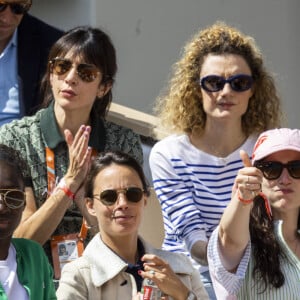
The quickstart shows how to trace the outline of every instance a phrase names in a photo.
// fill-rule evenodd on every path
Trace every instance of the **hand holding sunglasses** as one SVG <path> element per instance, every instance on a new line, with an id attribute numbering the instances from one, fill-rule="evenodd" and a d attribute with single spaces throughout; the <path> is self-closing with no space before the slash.
<path id="1" fill-rule="evenodd" d="M 99 69 L 94 65 L 92 64 L 88 64 L 82 63 L 77 65 L 76 70 L 77 73 L 81 80 L 85 82 L 91 82 L 95 80 L 100 73 Z M 57 57 L 53 59 L 49 62 L 50 66 L 50 71 L 56 75 L 61 76 L 66 74 L 70 71 L 73 66 L 73 62 L 71 60 Z"/>
<path id="2" fill-rule="evenodd" d="M 215 75 L 209 75 L 204 77 L 200 79 L 200 84 L 202 88 L 208 92 L 215 92 L 219 91 L 223 89 L 226 83 L 230 84 L 231 89 L 237 92 L 243 92 L 251 88 L 253 83 L 253 79 L 252 76 L 244 74 L 239 74 L 232 76 L 227 79 L 221 76 Z"/>
<path id="3" fill-rule="evenodd" d="M 9 6 L 12 12 L 13 13 L 17 15 L 25 14 L 30 8 L 32 4 L 32 1 L 28 1 L 10 2 L 2 1 L 0 0 L 0 13 L 6 10 L 7 7 Z"/>
<path id="4" fill-rule="evenodd" d="M 127 187 L 129 188 L 121 189 L 108 189 L 103 191 L 98 195 L 94 195 L 94 198 L 101 201 L 104 205 L 109 206 L 114 205 L 116 202 L 120 193 L 123 193 L 126 197 L 129 202 L 136 203 L 143 199 L 142 198 L 144 192 L 145 191 L 140 188 L 136 187 Z"/>
<path id="5" fill-rule="evenodd" d="M 255 167 L 262 171 L 264 177 L 269 180 L 273 180 L 278 179 L 281 175 L 284 168 L 286 168 L 287 169 L 290 176 L 295 179 L 300 179 L 300 161 L 298 160 L 294 160 L 296 161 L 291 161 L 286 164 L 280 163 L 282 162 L 272 161 L 263 161 L 259 162 L 259 161 L 254 164 Z"/>

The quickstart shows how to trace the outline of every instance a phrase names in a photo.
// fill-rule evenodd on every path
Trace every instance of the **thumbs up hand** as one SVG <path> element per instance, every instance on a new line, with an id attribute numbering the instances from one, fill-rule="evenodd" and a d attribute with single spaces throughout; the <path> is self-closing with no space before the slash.
<path id="1" fill-rule="evenodd" d="M 240 156 L 244 166 L 244 168 L 240 169 L 238 172 L 233 189 L 233 193 L 238 192 L 239 199 L 245 200 L 246 201 L 250 201 L 255 198 L 255 197 L 261 190 L 261 185 L 263 177 L 261 171 L 254 167 L 253 167 L 250 159 L 248 155 L 245 151 L 241 150 L 240 152 Z"/>

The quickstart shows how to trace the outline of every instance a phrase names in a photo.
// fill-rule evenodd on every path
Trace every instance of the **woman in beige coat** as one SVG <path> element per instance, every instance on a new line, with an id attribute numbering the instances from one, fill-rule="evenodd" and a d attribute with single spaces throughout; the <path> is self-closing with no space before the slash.
<path id="1" fill-rule="evenodd" d="M 148 200 L 149 190 L 141 167 L 131 156 L 118 152 L 110 152 L 101 155 L 94 160 L 87 180 L 86 187 L 87 206 L 89 213 L 97 218 L 100 231 L 87 246 L 82 257 L 64 266 L 57 294 L 58 300 L 67 299 L 98 299 L 108 300 L 115 299 L 126 300 L 139 299 L 144 278 L 152 279 L 165 296 L 164 299 L 184 300 L 201 299 L 209 299 L 201 282 L 198 271 L 194 269 L 188 259 L 184 255 L 166 252 L 152 247 L 138 236 L 138 232 L 144 210 Z"/>

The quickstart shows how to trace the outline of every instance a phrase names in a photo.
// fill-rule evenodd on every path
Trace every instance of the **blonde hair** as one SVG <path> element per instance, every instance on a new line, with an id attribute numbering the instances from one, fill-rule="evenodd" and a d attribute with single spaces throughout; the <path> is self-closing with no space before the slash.
<path id="1" fill-rule="evenodd" d="M 216 55 L 229 54 L 234 54 L 242 56 L 248 64 L 251 70 L 254 81 L 254 86 L 253 95 L 250 99 L 247 111 L 242 117 L 242 127 L 244 132 L 247 136 L 253 133 L 259 133 L 265 130 L 279 126 L 281 119 L 281 108 L 280 99 L 276 89 L 274 79 L 264 66 L 262 55 L 253 38 L 245 35 L 235 28 L 229 26 L 223 22 L 218 21 L 215 24 L 200 31 L 185 45 L 182 56 L 179 61 L 174 64 L 172 76 L 169 82 L 167 89 L 157 98 L 154 110 L 160 121 L 159 125 L 168 132 L 181 132 L 190 133 L 194 128 L 203 133 L 206 121 L 206 114 L 203 109 L 201 91 L 199 83 L 199 76 L 203 62 L 206 56 L 211 53 Z"/>

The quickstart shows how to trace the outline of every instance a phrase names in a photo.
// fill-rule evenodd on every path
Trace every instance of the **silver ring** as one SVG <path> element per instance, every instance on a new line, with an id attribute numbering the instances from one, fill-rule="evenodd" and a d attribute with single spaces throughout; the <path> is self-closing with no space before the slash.
<path id="1" fill-rule="evenodd" d="M 155 275 L 155 271 L 154 270 L 150 270 L 149 273 L 154 276 Z"/>

